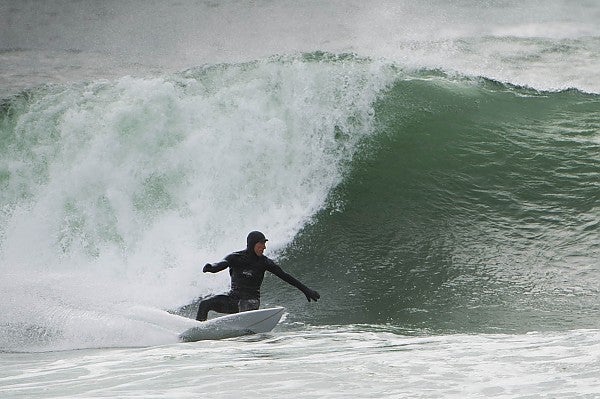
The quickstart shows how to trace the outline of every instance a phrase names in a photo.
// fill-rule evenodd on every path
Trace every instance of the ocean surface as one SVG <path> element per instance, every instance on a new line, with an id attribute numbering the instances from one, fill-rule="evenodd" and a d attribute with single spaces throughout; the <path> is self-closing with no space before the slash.
<path id="1" fill-rule="evenodd" d="M 599 398 L 600 392 L 600 1 L 270 1 L 2 1 L 0 8 L 0 398 Z M 247 232 L 258 229 L 269 237 L 267 255 L 322 296 L 310 305 L 299 291 L 270 274 L 263 285 L 262 307 L 286 306 L 284 321 L 269 334 L 180 344 L 177 335 L 192 324 L 198 298 L 228 291 L 228 273 L 202 274 L 201 267 L 245 246 Z"/>

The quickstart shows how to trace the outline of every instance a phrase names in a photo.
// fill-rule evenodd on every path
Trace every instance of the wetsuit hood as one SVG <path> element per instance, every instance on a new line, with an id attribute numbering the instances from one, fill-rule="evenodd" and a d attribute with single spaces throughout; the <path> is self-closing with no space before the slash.
<path id="1" fill-rule="evenodd" d="M 250 253 L 254 253 L 254 248 L 257 243 L 264 241 L 268 241 L 268 240 L 262 232 L 258 231 L 253 231 L 248 234 L 247 239 L 247 248 L 246 248 Z"/>

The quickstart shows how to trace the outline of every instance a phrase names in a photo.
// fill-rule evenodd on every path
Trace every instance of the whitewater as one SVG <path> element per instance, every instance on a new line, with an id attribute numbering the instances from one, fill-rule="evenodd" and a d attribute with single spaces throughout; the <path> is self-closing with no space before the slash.
<path id="1" fill-rule="evenodd" d="M 600 4 L 594 1 L 431 1 L 187 2 L 6 1 L 0 7 L 0 397 L 17 398 L 360 397 L 419 397 L 594 398 L 600 396 L 600 234 Z M 311 305 L 294 289 L 269 274 L 263 286 L 262 306 L 286 306 L 286 317 L 272 333 L 217 341 L 179 343 L 177 335 L 191 326 L 199 298 L 228 291 L 228 274 L 203 275 L 201 267 L 243 247 L 247 232 L 257 229 L 269 236 L 267 255 L 323 296 Z"/>

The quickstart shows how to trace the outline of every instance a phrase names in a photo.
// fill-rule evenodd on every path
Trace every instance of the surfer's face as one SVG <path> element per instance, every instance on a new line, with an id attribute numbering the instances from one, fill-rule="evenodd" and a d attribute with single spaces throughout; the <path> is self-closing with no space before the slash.
<path id="1" fill-rule="evenodd" d="M 254 247 L 254 251 L 257 256 L 263 256 L 264 251 L 266 248 L 266 242 L 262 241 L 257 243 L 256 243 Z"/>

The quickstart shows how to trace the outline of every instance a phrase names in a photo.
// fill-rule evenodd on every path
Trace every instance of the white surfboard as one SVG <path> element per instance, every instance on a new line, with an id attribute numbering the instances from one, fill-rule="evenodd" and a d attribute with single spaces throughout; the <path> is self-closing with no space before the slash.
<path id="1" fill-rule="evenodd" d="M 254 310 L 231 314 L 204 321 L 180 334 L 179 339 L 183 342 L 192 342 L 202 340 L 209 340 L 230 338 L 244 335 L 262 333 L 271 331 L 279 322 L 284 312 L 284 307 L 275 307 L 271 308 Z"/>

